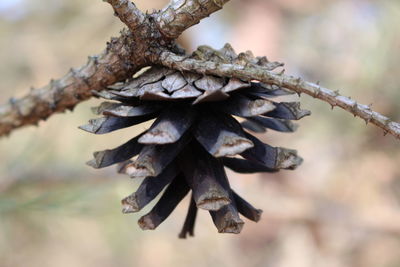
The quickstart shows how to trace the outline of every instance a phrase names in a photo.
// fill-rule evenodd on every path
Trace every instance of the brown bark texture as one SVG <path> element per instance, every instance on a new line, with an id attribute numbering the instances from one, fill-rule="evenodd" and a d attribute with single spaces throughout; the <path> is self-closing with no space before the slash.
<path id="1" fill-rule="evenodd" d="M 306 81 L 298 77 L 290 76 L 283 73 L 277 73 L 269 70 L 264 67 L 253 64 L 249 64 L 245 60 L 242 64 L 234 63 L 226 63 L 198 60 L 179 55 L 173 54 L 169 52 L 164 52 L 160 58 L 160 64 L 172 68 L 183 71 L 194 71 L 198 73 L 228 77 L 235 77 L 247 81 L 256 80 L 268 84 L 273 84 L 293 91 L 299 94 L 303 93 L 328 103 L 333 107 L 337 106 L 364 120 L 367 124 L 371 123 L 379 127 L 383 130 L 385 135 L 390 134 L 400 140 L 400 124 L 371 109 L 371 106 L 358 103 L 351 98 L 340 95 L 338 91 L 333 91 L 329 89 L 322 87 L 318 84 Z"/>
<path id="2" fill-rule="evenodd" d="M 274 72 L 265 67 L 249 64 L 244 56 L 243 64 L 236 62 L 222 62 L 189 58 L 182 54 L 182 50 L 175 44 L 175 40 L 183 31 L 222 8 L 230 0 L 174 0 L 162 10 L 148 14 L 143 14 L 130 0 L 106 0 L 113 8 L 116 16 L 127 25 L 128 30 L 122 30 L 119 38 L 112 38 L 103 52 L 98 55 L 89 57 L 87 64 L 79 68 L 72 69 L 63 77 L 52 81 L 47 85 L 41 88 L 33 89 L 23 97 L 18 99 L 13 98 L 7 103 L 0 106 L 0 136 L 7 135 L 15 129 L 29 125 L 34 125 L 56 113 L 63 112 L 68 109 L 72 109 L 79 103 L 92 97 L 92 91 L 100 91 L 117 82 L 126 80 L 143 67 L 156 64 L 183 71 L 188 71 L 226 77 L 233 77 L 247 81 L 256 80 L 268 84 L 278 85 L 298 93 L 304 93 L 318 99 L 329 103 L 332 107 L 337 106 L 383 129 L 384 132 L 400 138 L 400 124 L 395 122 L 380 114 L 371 110 L 370 106 L 359 104 L 350 98 L 342 96 L 337 92 L 322 87 L 317 84 L 305 81 L 300 78 Z"/>

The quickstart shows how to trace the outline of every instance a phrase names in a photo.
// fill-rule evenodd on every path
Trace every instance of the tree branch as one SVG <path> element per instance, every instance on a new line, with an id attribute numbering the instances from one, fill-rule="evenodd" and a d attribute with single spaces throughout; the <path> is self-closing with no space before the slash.
<path id="1" fill-rule="evenodd" d="M 127 25 L 130 30 L 133 31 L 139 26 L 142 25 L 145 20 L 145 15 L 129 0 L 106 0 L 113 8 L 116 16 L 119 17 L 122 22 Z"/>
<path id="2" fill-rule="evenodd" d="M 92 96 L 91 90 L 99 91 L 114 83 L 128 78 L 142 67 L 149 64 L 149 59 L 157 57 L 149 47 L 166 46 L 173 44 L 173 42 L 165 42 L 162 38 L 175 38 L 184 30 L 197 23 L 203 18 L 220 9 L 228 0 L 196 0 L 174 1 L 161 12 L 153 16 L 157 22 L 149 19 L 132 3 L 128 0 L 106 0 L 113 8 L 119 18 L 130 28 L 131 32 L 123 31 L 119 38 L 113 38 L 104 52 L 97 56 L 90 57 L 86 65 L 77 69 L 72 69 L 63 77 L 57 80 L 53 80 L 47 85 L 41 88 L 33 89 L 26 95 L 19 99 L 12 99 L 6 104 L 0 106 L 0 136 L 9 134 L 13 130 L 28 125 L 36 125 L 41 120 L 45 120 L 54 113 L 63 112 L 67 109 L 72 109 L 76 105 Z M 172 34 L 166 34 L 170 29 Z"/>
<path id="3" fill-rule="evenodd" d="M 108 86 L 116 82 L 127 78 L 140 68 L 144 62 L 144 58 L 132 58 L 135 49 L 140 49 L 140 47 L 129 45 L 132 41 L 132 37 L 130 33 L 123 31 L 121 37 L 112 39 L 109 43 L 105 51 L 99 55 L 90 57 L 86 65 L 78 69 L 72 69 L 63 77 L 57 80 L 53 80 L 47 85 L 41 88 L 33 89 L 25 96 L 19 99 L 11 99 L 8 104 L 0 106 L 0 136 L 9 134 L 14 129 L 27 125 L 37 124 L 40 120 L 44 120 L 56 112 L 63 112 L 67 109 L 73 109 L 75 105 L 91 97 L 91 90 L 102 90 Z"/>
<path id="4" fill-rule="evenodd" d="M 355 116 L 358 116 L 366 121 L 366 123 L 371 123 L 383 129 L 385 134 L 389 133 L 400 140 L 400 124 L 378 113 L 371 110 L 370 106 L 359 104 L 356 101 L 344 96 L 341 96 L 338 91 L 332 91 L 317 84 L 305 81 L 300 78 L 286 75 L 282 73 L 275 73 L 266 69 L 265 67 L 252 64 L 233 64 L 198 60 L 174 54 L 170 52 L 162 52 L 159 63 L 167 67 L 183 71 L 192 71 L 200 73 L 215 75 L 225 77 L 234 77 L 249 81 L 252 80 L 257 80 L 264 83 L 277 85 L 291 90 L 299 94 L 304 93 L 328 103 L 333 107 L 337 106 L 351 113 Z"/>
<path id="5" fill-rule="evenodd" d="M 252 64 L 232 63 L 226 63 L 198 60 L 175 54 L 171 52 L 161 52 L 173 47 L 172 40 L 180 35 L 186 29 L 195 24 L 212 13 L 222 8 L 229 0 L 176 0 L 157 14 L 147 16 L 140 12 L 133 3 L 128 0 L 107 0 L 113 7 L 117 15 L 130 29 L 135 31 L 129 32 L 123 31 L 121 37 L 112 39 L 107 48 L 101 55 L 90 57 L 87 64 L 79 69 L 73 70 L 60 79 L 51 81 L 49 85 L 38 89 L 34 89 L 22 99 L 11 99 L 8 104 L 0 106 L 0 136 L 5 135 L 17 128 L 27 125 L 35 124 L 57 112 L 62 112 L 91 97 L 91 90 L 102 90 L 113 83 L 127 79 L 135 72 L 144 66 L 152 63 L 161 64 L 174 69 L 231 77 L 235 77 L 245 80 L 251 80 L 255 79 L 265 83 L 278 85 L 289 89 L 299 94 L 304 93 L 329 103 L 333 106 L 338 106 L 363 119 L 376 125 L 385 131 L 400 139 L 400 124 L 392 121 L 388 118 L 371 110 L 369 106 L 363 105 L 338 93 L 298 78 L 272 72 L 262 66 Z M 166 37 L 170 41 L 165 42 Z"/>
<path id="6" fill-rule="evenodd" d="M 173 0 L 170 5 L 163 9 L 158 15 L 156 20 L 159 26 L 160 31 L 166 38 L 174 39 L 180 36 L 182 32 L 191 26 L 197 24 L 204 18 L 221 9 L 229 0 Z"/>

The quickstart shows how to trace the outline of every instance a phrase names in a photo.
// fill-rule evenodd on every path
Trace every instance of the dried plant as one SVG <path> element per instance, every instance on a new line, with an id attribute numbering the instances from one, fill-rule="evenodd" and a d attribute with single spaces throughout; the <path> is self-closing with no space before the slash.
<path id="1" fill-rule="evenodd" d="M 145 178 L 137 191 L 122 201 L 124 213 L 137 212 L 151 201 L 168 185 L 161 198 L 151 211 L 139 220 L 140 227 L 144 229 L 154 229 L 165 220 L 185 195 L 192 189 L 192 199 L 184 227 L 180 236 L 185 237 L 187 233 L 193 234 L 197 207 L 209 211 L 219 232 L 228 233 L 239 233 L 243 225 L 238 213 L 254 221 L 260 220 L 261 211 L 254 208 L 231 189 L 224 170 L 224 166 L 240 173 L 275 172 L 281 169 L 294 169 L 303 161 L 294 150 L 272 147 L 246 132 L 243 128 L 256 132 L 265 132 L 265 128 L 283 132 L 294 132 L 295 126 L 290 120 L 297 120 L 311 113 L 300 109 L 298 102 L 272 102 L 270 98 L 294 93 L 282 87 L 255 82 L 247 82 L 234 78 L 225 78 L 188 72 L 181 72 L 163 67 L 153 67 L 138 77 L 112 86 L 108 90 L 95 94 L 103 98 L 120 102 L 104 102 L 93 111 L 106 116 L 91 121 L 80 129 L 97 134 L 103 134 L 156 118 L 150 129 L 115 149 L 96 152 L 93 160 L 88 163 L 95 168 L 103 168 L 120 162 L 119 170 L 133 178 Z M 216 51 L 207 47 L 201 47 L 190 57 L 223 62 L 239 62 L 245 60 L 250 64 L 261 65 L 271 71 L 282 64 L 269 62 L 264 58 L 255 58 L 248 54 L 237 55 L 228 44 L 223 49 Z M 238 116 L 246 119 L 241 125 L 233 116 Z M 130 160 L 138 155 L 137 160 Z"/>
<path id="2" fill-rule="evenodd" d="M 293 132 L 296 127 L 291 121 L 309 115 L 309 111 L 301 110 L 298 102 L 274 102 L 270 98 L 295 93 L 304 93 L 345 110 L 383 129 L 384 133 L 400 138 L 400 125 L 384 116 L 357 102 L 338 93 L 276 70 L 283 64 L 268 61 L 266 57 L 255 57 L 249 52 L 236 54 L 228 43 L 220 51 L 203 45 L 191 54 L 187 54 L 176 42 L 176 38 L 188 28 L 223 7 L 230 0 L 176 0 L 164 9 L 145 15 L 129 0 L 108 0 L 118 17 L 128 26 L 128 30 L 122 30 L 120 37 L 111 39 L 104 52 L 97 56 L 90 57 L 86 65 L 78 69 L 71 69 L 67 75 L 42 88 L 34 89 L 22 99 L 13 99 L 7 104 L 0 106 L 0 135 L 6 135 L 20 127 L 37 123 L 57 112 L 62 112 L 93 96 L 108 99 L 93 111 L 105 116 L 91 121 L 81 129 L 97 134 L 103 134 L 156 118 L 150 129 L 115 149 L 97 152 L 88 164 L 98 169 L 118 163 L 120 172 L 144 179 L 138 190 L 122 200 L 124 213 L 137 212 L 155 198 L 165 188 L 163 195 L 151 211 L 138 221 L 142 229 L 154 229 L 165 220 L 186 194 L 192 189 L 192 196 L 187 216 L 180 237 L 193 234 L 197 208 L 208 210 L 219 232 L 239 233 L 243 225 L 238 213 L 256 222 L 260 219 L 261 211 L 253 207 L 231 189 L 224 170 L 224 166 L 240 173 L 273 172 L 283 169 L 295 169 L 302 161 L 295 151 L 284 148 L 271 147 L 253 136 L 248 132 L 264 132 L 266 128 L 284 132 Z M 133 79 L 135 73 L 149 65 L 148 70 Z M 245 118 L 240 124 L 233 116 Z"/>

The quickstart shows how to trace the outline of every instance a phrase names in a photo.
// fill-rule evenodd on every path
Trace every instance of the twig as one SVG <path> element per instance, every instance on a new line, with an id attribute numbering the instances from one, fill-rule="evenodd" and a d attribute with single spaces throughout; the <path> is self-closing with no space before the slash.
<path id="1" fill-rule="evenodd" d="M 140 25 L 142 25 L 145 19 L 145 15 L 129 0 L 106 0 L 113 8 L 117 17 L 119 17 L 122 22 L 127 25 L 130 30 L 133 31 Z"/>
<path id="2" fill-rule="evenodd" d="M 200 22 L 203 18 L 207 17 L 211 14 L 221 9 L 229 0 L 184 0 L 186 1 L 178 0 L 173 0 L 169 6 L 163 9 L 160 13 L 157 18 L 157 22 L 159 26 L 160 32 L 165 36 L 171 39 L 174 39 L 181 35 L 182 32 L 191 26 L 196 24 Z"/>
<path id="3" fill-rule="evenodd" d="M 99 55 L 91 57 L 86 65 L 77 69 L 73 69 L 63 77 L 52 81 L 46 86 L 32 90 L 22 98 L 12 99 L 7 103 L 0 106 L 0 137 L 8 134 L 15 129 L 29 125 L 36 125 L 39 121 L 44 120 L 56 113 L 63 112 L 67 109 L 71 109 L 79 103 L 91 97 L 91 90 L 101 90 L 116 82 L 124 80 L 142 67 L 150 63 L 147 59 L 157 57 L 148 47 L 166 45 L 165 38 L 175 38 L 184 30 L 197 23 L 203 18 L 220 9 L 229 0 L 197 0 L 175 1 L 154 17 L 155 21 L 146 20 L 144 15 L 131 3 L 127 0 L 107 0 L 113 7 L 120 19 L 129 26 L 132 32 L 123 31 L 120 37 L 112 39 L 105 51 Z M 142 27 L 136 27 L 142 22 Z M 171 30 L 171 35 L 165 34 Z"/>
<path id="4" fill-rule="evenodd" d="M 6 135 L 15 129 L 27 125 L 35 125 L 41 120 L 45 120 L 54 113 L 63 112 L 68 109 L 73 109 L 75 105 L 91 97 L 91 90 L 101 90 L 114 83 L 129 76 L 140 67 L 141 61 L 131 61 L 132 47 L 126 45 L 132 38 L 130 33 L 122 32 L 121 37 L 112 39 L 107 48 L 102 54 L 95 56 L 89 57 L 87 64 L 78 69 L 72 69 L 63 77 L 57 80 L 53 80 L 47 85 L 41 88 L 33 89 L 25 96 L 19 99 L 11 99 L 7 104 L 0 106 L 0 136 Z"/>
<path id="5" fill-rule="evenodd" d="M 147 29 L 154 29 L 150 23 L 145 21 L 145 16 L 129 0 L 107 0 L 113 7 L 120 19 L 133 30 L 141 23 L 145 27 L 132 33 L 123 32 L 121 37 L 112 39 L 107 49 L 101 54 L 90 58 L 86 65 L 76 70 L 71 69 L 69 73 L 60 79 L 51 81 L 49 85 L 32 91 L 21 99 L 12 99 L 6 104 L 0 107 L 0 136 L 8 134 L 14 129 L 27 125 L 37 124 L 41 120 L 45 119 L 58 112 L 62 112 L 91 97 L 90 90 L 100 90 L 118 81 L 126 79 L 134 72 L 146 64 L 146 58 L 154 58 L 154 55 L 149 55 L 149 42 L 154 46 L 153 32 Z M 332 91 L 296 77 L 279 74 L 267 70 L 261 66 L 232 64 L 223 64 L 214 62 L 191 59 L 168 52 L 164 52 L 159 58 L 159 63 L 172 68 L 222 76 L 235 77 L 245 80 L 255 79 L 270 84 L 282 86 L 298 93 L 304 93 L 341 108 L 383 129 L 385 134 L 390 134 L 400 139 L 400 124 L 392 121 L 388 118 L 371 110 L 370 106 L 359 104 L 350 98 L 342 96 L 336 91 Z M 156 16 L 159 31 L 167 38 L 176 38 L 187 28 L 197 23 L 203 18 L 220 9 L 230 0 L 212 0 L 206 1 L 192 0 L 174 1 Z M 148 42 L 143 43 L 147 36 Z"/>
<path id="6" fill-rule="evenodd" d="M 308 82 L 300 78 L 286 75 L 282 73 L 277 73 L 267 70 L 262 66 L 233 64 L 219 63 L 208 61 L 203 61 L 174 54 L 170 52 L 162 52 L 158 63 L 171 68 L 183 71 L 192 71 L 200 73 L 215 75 L 225 77 L 236 77 L 247 81 L 256 80 L 269 84 L 274 84 L 291 90 L 299 94 L 304 93 L 328 103 L 333 107 L 337 106 L 351 113 L 355 116 L 358 116 L 366 121 L 366 123 L 371 123 L 383 129 L 385 134 L 389 133 L 400 140 L 400 124 L 395 122 L 379 113 L 371 110 L 370 106 L 359 104 L 356 101 L 341 95 L 337 91 L 333 91 L 322 87 L 314 83 Z"/>

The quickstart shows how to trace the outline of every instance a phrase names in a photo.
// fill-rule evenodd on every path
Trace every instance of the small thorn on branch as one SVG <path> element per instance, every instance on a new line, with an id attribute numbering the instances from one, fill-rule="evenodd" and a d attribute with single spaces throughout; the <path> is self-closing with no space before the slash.
<path id="1" fill-rule="evenodd" d="M 334 91 L 322 87 L 317 83 L 308 82 L 295 77 L 267 70 L 259 66 L 249 64 L 245 66 L 239 65 L 234 62 L 221 64 L 214 64 L 214 62 L 194 59 L 181 56 L 167 52 L 162 52 L 159 63 L 163 65 L 177 70 L 194 71 L 198 73 L 205 73 L 215 75 L 221 77 L 233 77 L 248 81 L 253 80 L 257 80 L 265 84 L 274 85 L 290 90 L 299 94 L 303 93 L 330 104 L 332 108 L 337 106 L 364 120 L 381 128 L 386 132 L 400 139 L 400 124 L 395 122 L 387 123 L 388 118 L 378 113 L 371 110 L 371 105 L 368 106 L 359 104 L 349 97 L 341 96 L 338 90 Z"/>

